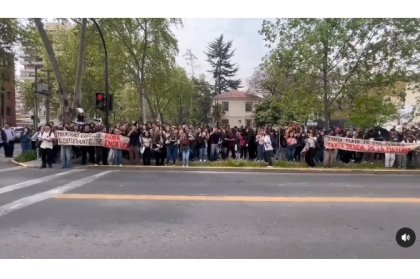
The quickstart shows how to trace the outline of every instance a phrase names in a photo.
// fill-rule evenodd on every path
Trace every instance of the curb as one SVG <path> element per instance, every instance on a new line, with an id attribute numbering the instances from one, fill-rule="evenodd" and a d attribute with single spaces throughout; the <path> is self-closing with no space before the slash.
<path id="1" fill-rule="evenodd" d="M 17 162 L 17 161 L 13 159 L 9 159 L 9 162 L 15 165 L 17 165 L 25 168 L 30 167 L 30 166 L 24 163 Z"/>
<path id="2" fill-rule="evenodd" d="M 366 169 L 335 169 L 313 168 L 284 168 L 276 167 L 270 168 L 262 167 L 216 167 L 210 166 L 206 167 L 198 166 L 191 166 L 188 168 L 184 168 L 180 166 L 154 166 L 132 165 L 124 165 L 123 167 L 110 165 L 100 165 L 99 167 L 91 166 L 84 166 L 91 169 L 100 168 L 106 169 L 127 170 L 150 171 L 158 171 L 165 172 L 163 171 L 178 172 L 233 172 L 256 173 L 291 173 L 314 174 L 364 174 L 387 175 L 420 175 L 420 169 L 412 170 L 401 170 L 397 169 L 393 170 L 377 169 L 378 170 Z M 16 165 L 26 168 L 38 168 L 38 165 L 34 166 L 24 163 L 17 162 L 16 160 L 10 159 L 9 162 Z"/>
<path id="3" fill-rule="evenodd" d="M 87 168 L 101 168 L 108 169 L 127 170 L 150 171 L 190 172 L 198 171 L 201 172 L 229 172 L 274 173 L 295 173 L 318 174 L 365 174 L 388 175 L 420 175 L 420 170 L 386 170 L 352 169 L 326 169 L 316 168 L 312 169 L 308 168 L 268 168 L 226 167 L 199 167 L 191 166 L 188 168 L 184 168 L 180 166 L 140 166 L 128 165 L 122 167 L 109 165 L 105 166 L 101 165 L 99 167 L 89 166 Z"/>

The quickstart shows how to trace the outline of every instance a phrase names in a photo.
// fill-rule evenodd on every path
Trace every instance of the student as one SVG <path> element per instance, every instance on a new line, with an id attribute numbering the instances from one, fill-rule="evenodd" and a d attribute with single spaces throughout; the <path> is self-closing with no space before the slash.
<path id="1" fill-rule="evenodd" d="M 185 133 L 184 132 L 181 136 L 180 146 L 182 154 L 182 159 L 183 167 L 189 167 L 189 159 L 190 145 L 190 141 Z"/>
<path id="2" fill-rule="evenodd" d="M 122 150 L 120 149 L 112 149 L 111 148 L 110 157 L 112 157 L 112 164 L 114 165 L 118 165 L 122 167 Z M 119 128 L 115 128 L 113 132 L 113 134 L 117 135 L 121 135 L 121 131 Z"/>
<path id="3" fill-rule="evenodd" d="M 29 152 L 32 150 L 31 137 L 30 130 L 26 127 L 25 127 L 22 134 L 21 139 L 21 144 L 22 154 L 25 153 Z"/>
<path id="4" fill-rule="evenodd" d="M 13 129 L 12 128 L 11 129 L 9 124 L 5 124 L 5 125 L 1 132 L 1 136 L 3 143 L 4 151 L 6 159 L 7 158 L 12 158 L 13 156 L 14 147 L 15 139 L 15 133 Z"/>
<path id="5" fill-rule="evenodd" d="M 265 155 L 265 159 L 268 164 L 269 164 L 268 167 L 272 168 L 272 159 L 273 147 L 270 135 L 267 129 L 263 134 L 262 132 L 263 139 L 263 143 Z"/>
<path id="6" fill-rule="evenodd" d="M 140 140 L 139 138 L 140 134 L 139 135 L 138 129 L 135 125 L 133 125 L 130 130 L 130 131 L 127 136 L 129 137 L 129 149 L 128 147 L 129 155 L 129 159 L 131 164 L 136 165 L 139 163 L 139 154 Z"/>
<path id="7" fill-rule="evenodd" d="M 151 163 L 151 154 L 152 140 L 149 132 L 146 130 L 143 135 L 142 140 L 141 138 L 142 147 L 144 148 L 143 155 L 143 164 L 146 165 L 150 165 Z"/>
<path id="8" fill-rule="evenodd" d="M 297 141 L 296 139 L 293 131 L 291 131 L 287 137 L 287 155 L 288 161 L 293 161 L 295 157 L 295 153 Z"/>
<path id="9" fill-rule="evenodd" d="M 55 137 L 54 133 L 53 133 L 50 125 L 46 124 L 43 129 L 43 131 L 39 134 L 38 139 L 40 143 L 40 153 L 42 160 L 42 165 L 40 168 L 42 169 L 47 167 L 52 168 L 52 160 L 51 153 L 53 149 L 53 144 Z"/>

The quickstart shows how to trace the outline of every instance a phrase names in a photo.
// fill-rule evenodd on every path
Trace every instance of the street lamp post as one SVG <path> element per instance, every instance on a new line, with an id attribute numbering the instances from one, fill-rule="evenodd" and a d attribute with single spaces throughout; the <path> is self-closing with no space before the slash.
<path id="1" fill-rule="evenodd" d="M 102 31 L 98 24 L 94 18 L 91 18 L 100 35 L 102 42 L 104 50 L 105 60 L 105 96 L 106 100 L 105 113 L 105 123 L 107 131 L 108 133 L 109 131 L 109 101 L 110 103 L 109 96 L 109 77 L 108 60 L 108 56 L 106 44 Z"/>

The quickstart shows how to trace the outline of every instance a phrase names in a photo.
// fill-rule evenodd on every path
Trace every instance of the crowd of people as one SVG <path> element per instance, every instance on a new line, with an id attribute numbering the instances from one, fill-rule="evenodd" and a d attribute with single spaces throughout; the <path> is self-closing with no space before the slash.
<path id="1" fill-rule="evenodd" d="M 153 161 L 156 166 L 173 165 L 180 161 L 183 167 L 189 167 L 191 161 L 202 162 L 224 160 L 247 160 L 267 163 L 268 168 L 272 166 L 274 161 L 305 162 L 310 168 L 320 164 L 326 167 L 332 167 L 339 161 L 344 164 L 383 161 L 386 168 L 419 168 L 420 153 L 413 151 L 406 155 L 364 153 L 341 150 L 330 150 L 325 148 L 324 143 L 325 135 L 380 141 L 415 143 L 420 140 L 420 131 L 417 126 L 405 127 L 401 129 L 394 128 L 389 131 L 381 128 L 376 128 L 368 130 L 335 128 L 327 130 L 306 127 L 296 124 L 275 127 L 270 125 L 266 127 L 255 129 L 248 127 L 220 127 L 184 125 L 174 126 L 156 123 L 141 125 L 136 122 L 115 125 L 109 132 L 113 134 L 125 136 L 129 138 L 128 150 L 110 149 L 99 146 L 58 146 L 55 131 L 61 130 L 85 133 L 106 132 L 106 128 L 102 124 L 77 122 L 64 125 L 56 125 L 52 122 L 34 131 L 27 127 L 21 137 L 22 153 L 37 149 L 42 160 L 41 168 L 51 167 L 54 163 L 61 161 L 62 168 L 71 168 L 73 160 L 80 157 L 81 165 L 91 164 L 96 166 L 109 164 L 121 166 L 125 164 L 136 164 L 151 165 Z M 14 133 L 7 124 L 2 130 L 2 145 L 5 151 L 5 156 L 9 158 L 13 156 Z"/>

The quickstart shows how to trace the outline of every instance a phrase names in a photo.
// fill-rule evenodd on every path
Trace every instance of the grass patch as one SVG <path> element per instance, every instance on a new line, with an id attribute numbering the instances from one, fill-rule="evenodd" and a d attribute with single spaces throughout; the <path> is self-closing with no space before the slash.
<path id="1" fill-rule="evenodd" d="M 16 157 L 16 161 L 19 162 L 23 163 L 24 162 L 32 161 L 37 159 L 37 152 L 34 150 L 32 150 L 32 151 L 20 154 L 20 155 Z"/>

